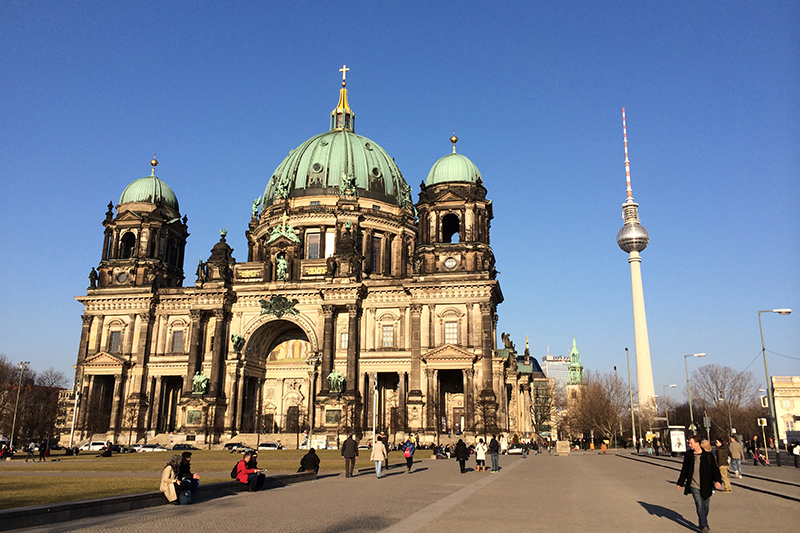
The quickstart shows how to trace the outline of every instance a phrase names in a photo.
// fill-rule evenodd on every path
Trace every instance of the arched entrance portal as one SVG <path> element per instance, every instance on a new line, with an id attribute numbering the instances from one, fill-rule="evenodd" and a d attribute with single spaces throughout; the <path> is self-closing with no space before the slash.
<path id="1" fill-rule="evenodd" d="M 315 385 L 312 381 L 312 368 L 307 363 L 308 358 L 315 354 L 314 344 L 304 329 L 298 324 L 289 320 L 271 320 L 258 327 L 251 336 L 246 346 L 242 405 L 240 431 L 244 433 L 270 434 L 278 433 L 286 437 L 293 434 L 297 439 L 313 422 L 313 394 Z"/>

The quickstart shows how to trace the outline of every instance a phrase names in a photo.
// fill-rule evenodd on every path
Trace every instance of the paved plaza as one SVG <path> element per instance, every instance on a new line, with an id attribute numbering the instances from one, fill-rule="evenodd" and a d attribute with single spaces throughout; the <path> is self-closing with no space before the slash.
<path id="1" fill-rule="evenodd" d="M 317 480 L 257 493 L 243 493 L 200 502 L 192 506 L 166 506 L 58 524 L 30 531 L 158 532 L 169 531 L 214 532 L 262 531 L 279 532 L 333 532 L 414 531 L 443 533 L 516 528 L 523 531 L 622 531 L 683 532 L 695 530 L 696 517 L 692 498 L 675 488 L 680 462 L 643 458 L 628 454 L 580 453 L 565 457 L 541 455 L 523 459 L 518 456 L 501 458 L 502 471 L 497 474 L 473 472 L 474 460 L 466 474 L 460 474 L 455 460 L 427 460 L 415 463 L 412 474 L 406 474 L 404 468 L 393 468 L 380 480 L 371 472 L 363 472 L 349 480 L 342 474 L 321 475 Z M 796 498 L 788 499 L 735 485 L 731 494 L 717 493 L 711 499 L 710 523 L 712 531 L 749 532 L 769 529 L 788 530 L 796 527 L 800 505 L 800 469 L 745 469 L 745 479 L 733 481 Z M 776 473 L 789 484 L 779 484 L 752 479 L 747 472 Z M 372 464 L 361 459 L 356 467 L 366 467 Z M 195 467 L 202 474 L 202 464 Z"/>

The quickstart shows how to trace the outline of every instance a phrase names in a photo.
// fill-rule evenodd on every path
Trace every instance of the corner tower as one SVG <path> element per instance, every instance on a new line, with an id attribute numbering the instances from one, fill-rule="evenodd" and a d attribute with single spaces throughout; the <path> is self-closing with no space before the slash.
<path id="1" fill-rule="evenodd" d="M 149 287 L 155 290 L 162 287 L 180 287 L 184 278 L 183 266 L 185 245 L 188 234 L 186 217 L 181 218 L 177 197 L 169 186 L 154 174 L 158 162 L 155 158 L 150 161 L 152 168 L 151 175 L 135 180 L 126 187 L 122 193 L 114 215 L 113 204 L 109 203 L 103 224 L 105 228 L 102 255 L 97 272 L 90 273 L 91 288 Z"/>
<path id="2" fill-rule="evenodd" d="M 617 234 L 617 242 L 621 249 L 629 254 L 631 278 L 637 377 L 638 400 L 640 405 L 651 408 L 655 407 L 655 396 L 645 309 L 641 271 L 641 261 L 640 252 L 646 248 L 649 242 L 649 235 L 646 229 L 639 223 L 638 205 L 634 200 L 632 194 L 625 115 L 625 108 L 622 109 L 627 191 L 627 200 L 622 204 L 624 225 Z"/>

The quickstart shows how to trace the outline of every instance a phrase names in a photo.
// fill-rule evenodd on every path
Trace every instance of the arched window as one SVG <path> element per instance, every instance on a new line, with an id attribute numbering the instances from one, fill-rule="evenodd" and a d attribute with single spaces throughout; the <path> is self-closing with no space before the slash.
<path id="1" fill-rule="evenodd" d="M 121 240 L 120 251 L 119 259 L 121 259 L 133 257 L 135 252 L 136 244 L 136 237 L 133 232 L 127 231 L 123 236 Z"/>
<path id="2" fill-rule="evenodd" d="M 442 219 L 442 242 L 447 243 L 453 242 L 454 235 L 458 235 L 456 242 L 459 242 L 460 238 L 459 232 L 460 228 L 460 222 L 458 216 L 452 213 L 445 215 Z"/>

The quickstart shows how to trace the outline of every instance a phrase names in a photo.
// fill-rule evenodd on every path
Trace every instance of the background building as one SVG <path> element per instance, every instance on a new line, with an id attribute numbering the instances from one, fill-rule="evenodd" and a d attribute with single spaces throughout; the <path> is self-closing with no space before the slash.
<path id="1" fill-rule="evenodd" d="M 774 397 L 778 431 L 780 440 L 784 442 L 787 438 L 787 432 L 795 432 L 794 435 L 799 436 L 797 432 L 800 432 L 800 376 L 771 376 Z"/>

